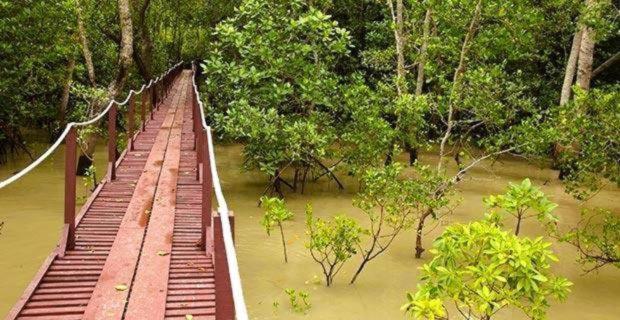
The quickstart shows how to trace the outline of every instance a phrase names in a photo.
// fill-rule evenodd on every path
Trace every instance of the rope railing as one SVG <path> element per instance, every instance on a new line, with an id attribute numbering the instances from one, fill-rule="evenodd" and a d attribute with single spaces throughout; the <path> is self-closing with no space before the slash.
<path id="1" fill-rule="evenodd" d="M 200 154 L 206 151 L 207 159 L 201 159 L 209 166 L 208 170 L 203 163 L 203 180 L 205 174 L 211 178 L 212 186 L 217 202 L 217 210 L 221 224 L 226 259 L 230 281 L 230 285 L 232 292 L 232 297 L 234 304 L 234 311 L 236 319 L 241 320 L 245 320 L 249 319 L 243 293 L 233 235 L 232 227 L 231 227 L 229 210 L 224 196 L 222 190 L 216 164 L 211 127 L 207 125 L 205 118 L 204 106 L 201 100 L 196 81 L 196 74 L 197 66 L 194 61 L 192 64 L 192 77 L 194 108 L 194 116 L 199 116 L 200 123 L 193 122 L 200 128 L 195 128 L 203 131 L 206 141 L 199 140 L 199 132 L 195 132 L 197 135 L 197 151 L 199 162 L 201 158 Z M 203 200 L 203 206 L 207 202 L 210 209 L 210 201 Z M 219 226 L 211 226 L 216 229 Z M 216 271 L 216 281 L 217 279 L 217 269 Z"/>
<path id="2" fill-rule="evenodd" d="M 182 64 L 182 62 L 180 62 L 169 69 L 162 75 L 154 79 L 151 79 L 148 84 L 143 84 L 141 88 L 136 91 L 132 89 L 127 96 L 126 99 L 121 102 L 115 100 L 111 100 L 103 111 L 93 118 L 83 122 L 72 122 L 68 123 L 62 133 L 50 147 L 40 156 L 29 165 L 10 177 L 0 182 L 0 189 L 1 189 L 15 182 L 27 174 L 39 165 L 51 155 L 60 145 L 68 135 L 72 128 L 87 126 L 95 123 L 102 119 L 112 108 L 115 105 L 122 106 L 128 103 L 132 96 L 140 94 L 146 89 L 150 88 L 152 85 L 157 83 Z"/>

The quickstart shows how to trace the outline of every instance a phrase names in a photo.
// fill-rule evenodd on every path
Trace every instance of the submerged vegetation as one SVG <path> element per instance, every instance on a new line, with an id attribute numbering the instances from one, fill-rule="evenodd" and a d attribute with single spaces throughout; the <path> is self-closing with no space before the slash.
<path id="1" fill-rule="evenodd" d="M 620 71 L 620 27 L 617 3 L 607 0 L 462 0 L 456 1 L 356 0 L 272 0 L 208 1 L 188 0 L 48 1 L 2 1 L 0 11 L 0 164 L 17 152 L 32 153 L 26 134 L 35 131 L 51 142 L 68 122 L 91 118 L 100 112 L 107 100 L 121 96 L 131 86 L 145 82 L 180 60 L 200 62 L 200 88 L 208 120 L 218 138 L 243 144 L 243 169 L 260 172 L 266 180 L 263 193 L 257 196 L 264 213 L 260 222 L 269 237 L 274 230 L 280 234 L 284 263 L 289 262 L 285 229 L 299 217 L 286 207 L 286 197 L 304 197 L 310 183 L 323 179 L 344 190 L 346 181 L 358 191 L 351 204 L 362 213 L 360 221 L 344 214 L 317 216 L 309 204 L 305 211 L 306 246 L 309 256 L 320 268 L 328 288 L 333 286 L 345 263 L 355 266 L 349 284 L 363 282 L 361 274 L 390 249 L 396 238 L 411 237 L 410 260 L 423 266 L 421 282 L 412 285 L 403 311 L 417 319 L 491 319 L 504 309 L 519 309 L 527 318 L 544 319 L 552 301 L 566 299 L 572 282 L 551 270 L 554 257 L 551 239 L 574 247 L 586 274 L 604 267 L 620 268 L 620 214 L 608 208 L 594 208 L 588 204 L 603 188 L 620 188 Z M 450 224 L 450 214 L 459 204 L 462 188 L 477 183 L 467 175 L 484 165 L 511 157 L 518 157 L 542 167 L 553 168 L 565 191 L 583 206 L 581 221 L 567 228 L 554 210 L 559 206 L 524 174 L 502 194 L 484 193 L 485 212 L 480 212 L 479 221 Z M 94 152 L 102 123 L 79 131 L 80 162 L 78 170 L 87 186 L 97 187 Z M 306 290 L 286 290 L 293 312 L 308 313 L 311 307 Z M 444 231 L 437 239 L 429 239 L 431 225 Z M 118 150 L 125 148 L 124 139 L 118 139 Z M 119 117 L 118 126 L 128 125 Z"/>

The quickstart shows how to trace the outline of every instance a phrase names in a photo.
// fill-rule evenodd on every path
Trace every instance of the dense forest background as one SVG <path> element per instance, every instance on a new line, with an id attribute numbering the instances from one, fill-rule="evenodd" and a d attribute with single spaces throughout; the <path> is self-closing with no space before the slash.
<path id="1" fill-rule="evenodd" d="M 0 103 L 0 162 L 14 152 L 30 152 L 23 133 L 33 129 L 44 132 L 51 141 L 67 121 L 86 119 L 97 113 L 105 101 L 152 78 L 180 60 L 204 59 L 209 103 L 213 106 L 212 121 L 220 120 L 218 127 L 222 135 L 247 142 L 247 166 L 264 170 L 280 193 L 278 174 L 285 166 L 301 171 L 327 167 L 322 158 L 338 158 L 353 174 L 383 158 L 387 164 L 396 150 L 409 151 L 412 164 L 419 149 L 437 145 L 440 157 L 452 157 L 462 170 L 475 160 L 507 152 L 550 159 L 563 177 L 571 177 L 593 190 L 597 174 L 618 181 L 618 146 L 614 131 L 618 123 L 619 38 L 617 5 L 608 0 L 498 1 L 356 1 L 340 0 L 267 2 L 257 1 L 238 1 L 195 1 L 122 0 L 118 1 L 72 0 L 64 1 L 3 1 L 0 7 L 1 52 Z M 252 130 L 260 127 L 288 132 L 282 140 Z M 82 150 L 91 155 L 96 141 L 86 136 Z M 272 139 L 272 151 L 251 147 Z M 484 151 L 475 155 L 471 148 Z M 579 142 L 580 137 L 594 138 Z"/>

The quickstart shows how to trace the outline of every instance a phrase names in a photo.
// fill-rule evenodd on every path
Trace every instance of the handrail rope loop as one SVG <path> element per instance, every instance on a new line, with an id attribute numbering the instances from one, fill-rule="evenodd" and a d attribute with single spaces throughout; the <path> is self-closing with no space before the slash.
<path id="1" fill-rule="evenodd" d="M 215 156 L 211 131 L 211 127 L 206 124 L 204 108 L 196 82 L 196 73 L 197 67 L 194 61 L 192 63 L 193 68 L 192 83 L 194 91 L 194 96 L 198 103 L 202 127 L 207 132 L 207 141 L 209 153 L 210 168 L 212 176 L 213 187 L 218 205 L 218 210 L 222 227 L 225 249 L 227 253 L 226 257 L 228 265 L 233 297 L 236 320 L 249 320 L 242 287 L 238 263 L 232 235 L 232 230 L 230 224 L 228 207 L 222 191 L 215 160 Z"/>
<path id="2" fill-rule="evenodd" d="M 146 89 L 151 87 L 160 81 L 174 70 L 180 66 L 183 62 L 181 61 L 169 69 L 162 75 L 154 79 L 151 79 L 148 84 L 143 84 L 139 91 L 131 90 L 124 101 L 120 102 L 112 99 L 104 110 L 92 119 L 82 122 L 72 122 L 67 124 L 64 130 L 54 143 L 40 156 L 29 165 L 12 176 L 0 182 L 0 189 L 4 188 L 27 174 L 49 157 L 58 147 L 66 137 L 72 127 L 78 127 L 90 125 L 95 123 L 101 119 L 107 114 L 114 104 L 121 106 L 126 105 L 132 95 L 136 95 L 141 93 Z"/>

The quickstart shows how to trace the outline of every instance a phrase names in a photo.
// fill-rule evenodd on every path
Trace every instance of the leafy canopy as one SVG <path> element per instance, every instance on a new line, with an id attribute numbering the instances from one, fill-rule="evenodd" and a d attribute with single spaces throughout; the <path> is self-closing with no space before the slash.
<path id="1" fill-rule="evenodd" d="M 234 15 L 217 26 L 215 32 L 216 39 L 203 67 L 207 78 L 207 91 L 214 109 L 218 126 L 226 136 L 246 142 L 244 151 L 245 165 L 248 169 L 258 169 L 271 176 L 288 166 L 316 166 L 318 161 L 326 155 L 335 138 L 332 128 L 335 124 L 333 110 L 340 80 L 334 69 L 335 63 L 349 52 L 350 34 L 329 16 L 300 0 L 286 1 L 282 0 L 268 1 L 246 0 L 241 3 Z"/>

